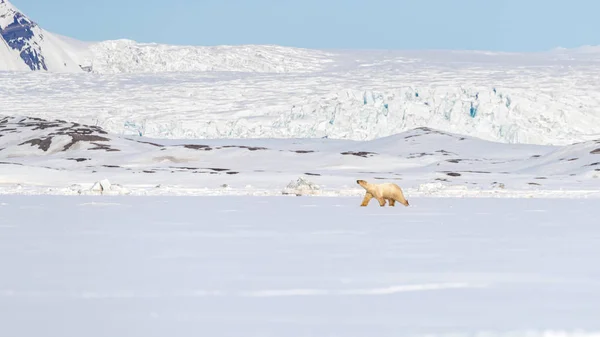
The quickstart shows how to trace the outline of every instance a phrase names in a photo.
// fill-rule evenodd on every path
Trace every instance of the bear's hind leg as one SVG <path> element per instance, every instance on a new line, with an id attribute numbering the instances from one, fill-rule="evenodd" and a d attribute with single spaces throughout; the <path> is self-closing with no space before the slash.
<path id="1" fill-rule="evenodd" d="M 372 194 L 367 192 L 364 197 L 362 202 L 360 206 L 363 207 L 367 206 L 370 201 L 373 197 Z"/>
<path id="2" fill-rule="evenodd" d="M 381 207 L 384 207 L 386 203 L 386 199 L 382 198 L 379 198 L 377 199 Z"/>

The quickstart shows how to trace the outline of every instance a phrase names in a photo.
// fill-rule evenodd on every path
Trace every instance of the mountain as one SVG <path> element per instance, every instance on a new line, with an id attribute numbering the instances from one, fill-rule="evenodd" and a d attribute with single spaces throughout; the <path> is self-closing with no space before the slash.
<path id="1" fill-rule="evenodd" d="M 69 50 L 69 45 L 53 34 L 44 30 L 40 26 L 25 15 L 15 7 L 8 0 L 0 0 L 0 70 L 14 70 L 19 71 L 24 70 L 62 72 L 78 72 L 82 69 Z"/>

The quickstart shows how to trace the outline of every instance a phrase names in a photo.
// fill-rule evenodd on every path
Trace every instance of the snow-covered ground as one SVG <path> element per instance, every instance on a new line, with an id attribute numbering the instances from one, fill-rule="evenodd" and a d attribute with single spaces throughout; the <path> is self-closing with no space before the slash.
<path id="1" fill-rule="evenodd" d="M 89 193 L 151 195 L 259 195 L 308 194 L 329 196 L 344 195 L 358 196 L 365 192 L 356 183 L 357 178 L 373 182 L 396 182 L 412 196 L 600 197 L 600 140 L 564 146 L 549 146 L 496 143 L 427 128 L 416 129 L 392 136 L 369 141 L 322 139 L 243 139 L 171 140 L 110 134 L 101 128 L 62 121 L 19 117 L 0 117 L 0 193 L 43 194 L 85 194 Z M 94 183 L 108 180 L 103 189 Z"/>
<path id="2" fill-rule="evenodd" d="M 291 336 L 524 336 L 535 337 L 598 336 L 600 332 L 600 264 L 596 263 L 600 250 L 597 220 L 600 215 L 596 200 L 522 199 L 458 199 L 412 198 L 410 208 L 357 207 L 361 198 L 231 197 L 101 197 L 1 196 L 0 201 L 0 271 L 0 335 L 5 336 L 60 336 L 64 337 L 127 336 Z"/>

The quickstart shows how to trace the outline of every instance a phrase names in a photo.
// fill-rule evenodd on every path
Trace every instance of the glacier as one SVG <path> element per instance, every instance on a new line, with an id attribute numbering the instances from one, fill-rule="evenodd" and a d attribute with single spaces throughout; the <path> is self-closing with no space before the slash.
<path id="1" fill-rule="evenodd" d="M 444 131 L 473 136 L 488 140 L 514 144 L 564 145 L 600 138 L 600 97 L 599 68 L 584 64 L 565 67 L 558 63 L 542 67 L 515 67 L 509 64 L 440 65 L 423 57 L 419 61 L 360 67 L 373 61 L 368 59 L 357 65 L 346 63 L 341 55 L 331 69 L 306 73 L 271 73 L 216 71 L 106 74 L 50 74 L 43 72 L 0 72 L 0 103 L 2 114 L 16 114 L 44 118 L 58 118 L 102 127 L 111 133 L 171 139 L 210 138 L 328 138 L 355 140 L 370 140 L 425 126 Z"/>
<path id="2" fill-rule="evenodd" d="M 201 46 L 179 46 L 151 43 L 138 43 L 131 40 L 121 39 L 90 44 L 88 53 L 89 67 L 92 72 L 103 74 L 129 73 L 186 72 L 226 71 L 239 72 L 279 73 L 307 73 L 324 69 L 327 64 L 331 62 L 329 52 L 267 45 L 261 46 L 250 45 L 205 47 Z"/>

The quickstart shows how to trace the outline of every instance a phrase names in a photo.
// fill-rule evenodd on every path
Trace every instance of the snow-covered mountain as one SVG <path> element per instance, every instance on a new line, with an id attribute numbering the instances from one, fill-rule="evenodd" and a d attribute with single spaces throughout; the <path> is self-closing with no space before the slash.
<path id="1" fill-rule="evenodd" d="M 32 70 L 37 71 L 41 70 L 57 72 L 77 72 L 82 70 L 79 64 L 70 52 L 70 46 L 58 37 L 42 28 L 12 5 L 8 0 L 0 0 L 0 70 Z"/>

